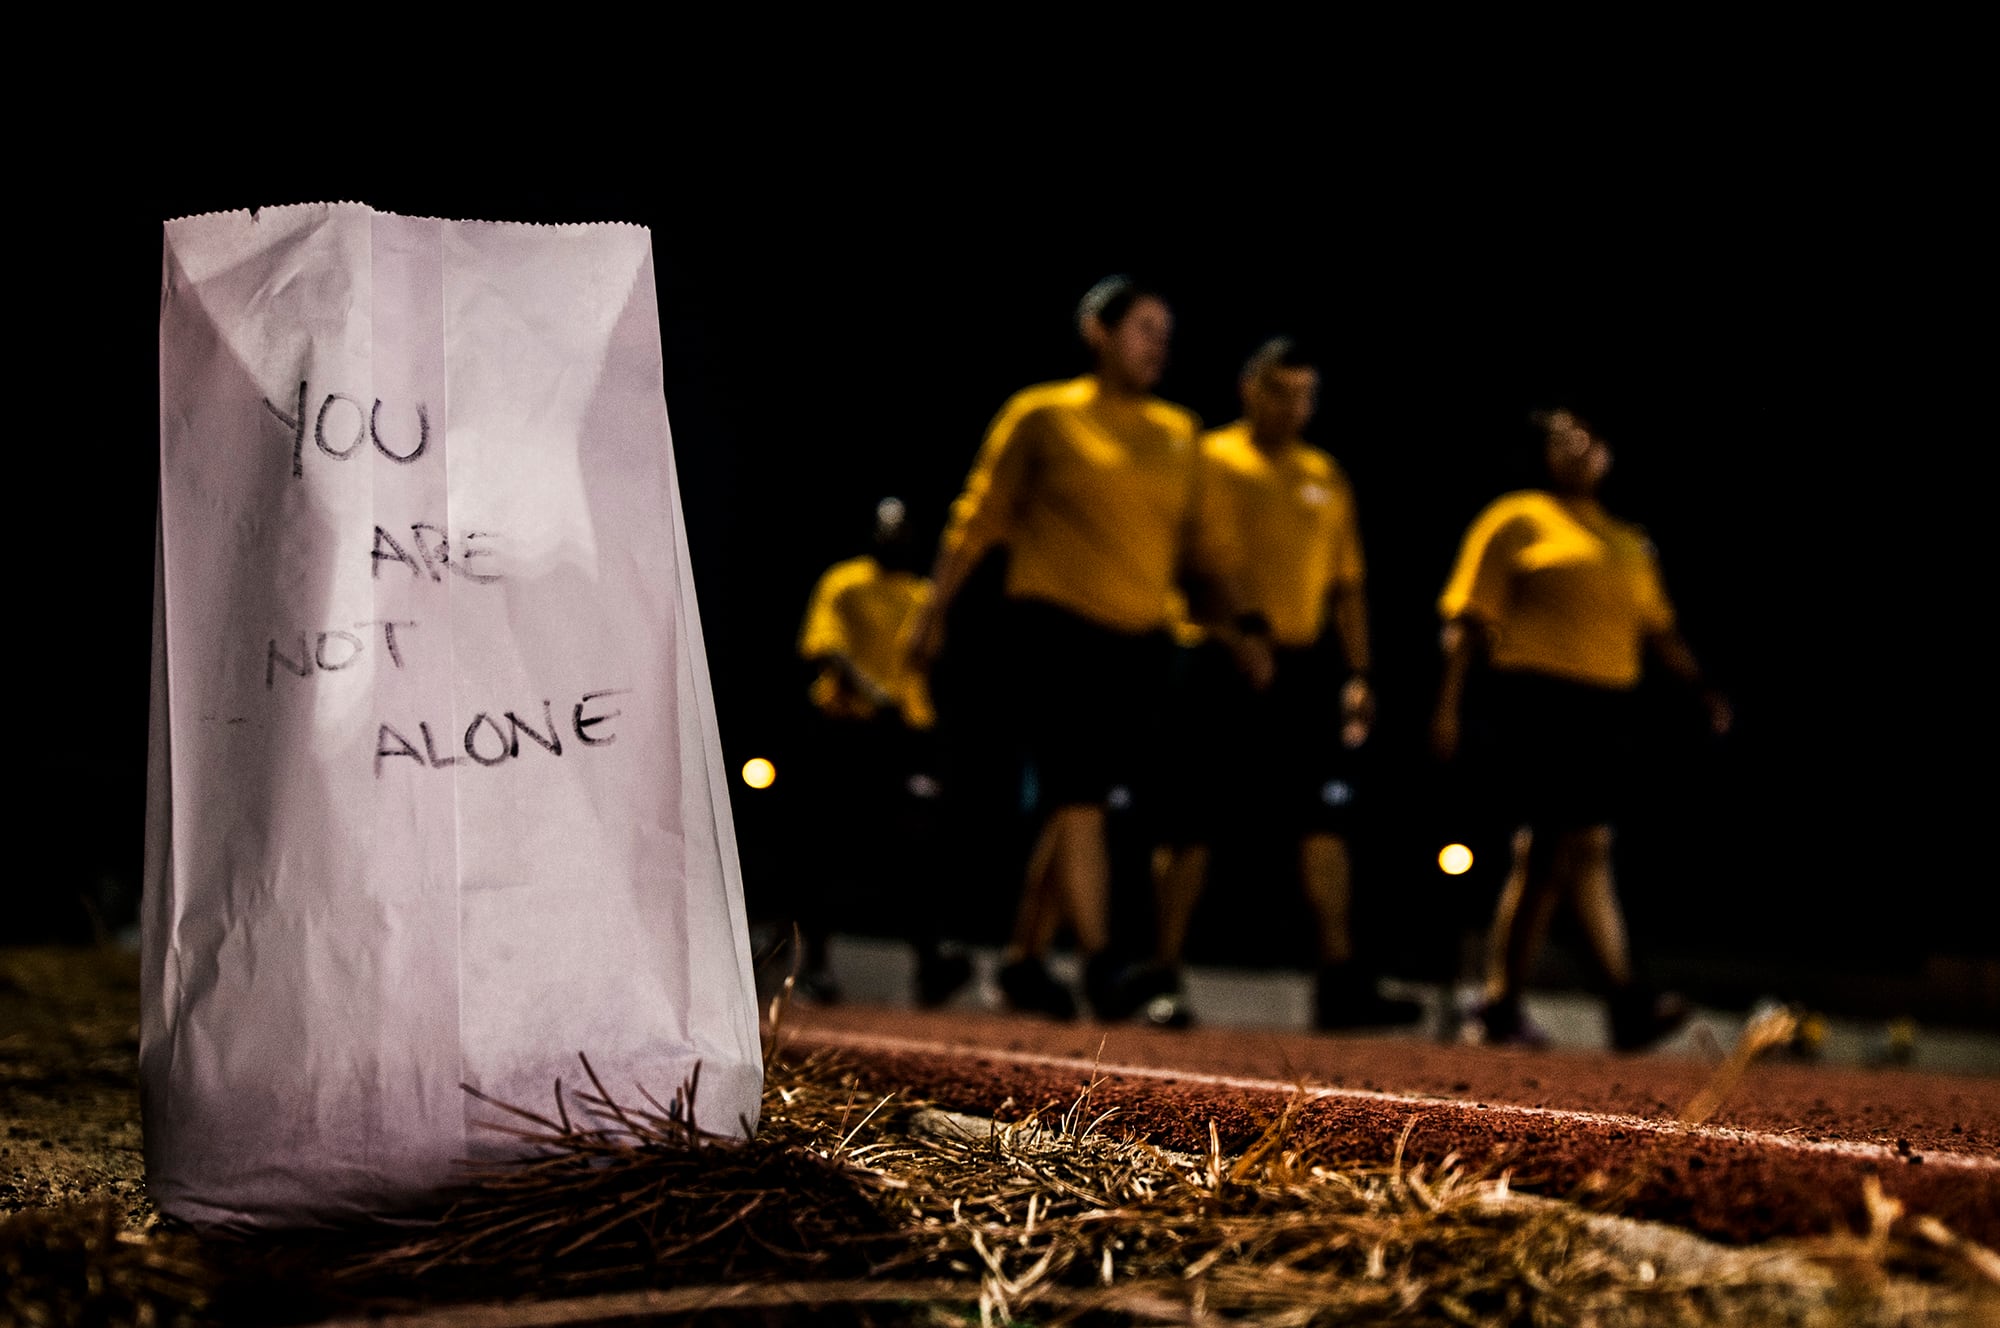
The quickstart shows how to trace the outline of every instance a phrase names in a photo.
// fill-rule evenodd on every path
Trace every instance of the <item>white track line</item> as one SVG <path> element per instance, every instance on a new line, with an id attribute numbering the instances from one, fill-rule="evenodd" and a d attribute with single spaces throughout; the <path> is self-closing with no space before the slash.
<path id="1" fill-rule="evenodd" d="M 811 1029 L 790 1031 L 785 1040 L 853 1048 L 957 1058 L 976 1057 L 1027 1066 L 1073 1070 L 1091 1076 L 1113 1075 L 1287 1095 L 1298 1093 L 1313 1099 L 1338 1099 L 1490 1111 L 1555 1120 L 1613 1126 L 1664 1136 L 1702 1139 L 1908 1165 L 1906 1158 L 1892 1146 L 1841 1141 L 1807 1141 L 1780 1134 L 1715 1125 L 1690 1125 L 1621 1114 L 1505 1104 L 1479 1104 L 1459 1099 L 1332 1087 L 1305 1087 L 1293 1082 L 1106 1063 L 1074 1057 L 970 1047 L 891 1036 Z M 2000 1172 L 2000 1159 L 1921 1149 L 1923 1165 Z"/>

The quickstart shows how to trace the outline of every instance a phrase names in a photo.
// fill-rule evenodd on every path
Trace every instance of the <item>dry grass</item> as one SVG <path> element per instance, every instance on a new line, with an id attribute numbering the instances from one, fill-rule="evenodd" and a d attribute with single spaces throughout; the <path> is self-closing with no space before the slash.
<path id="1" fill-rule="evenodd" d="M 1869 1231 L 1744 1250 L 1722 1249 L 1683 1233 L 1510 1193 L 1507 1181 L 1457 1164 L 1359 1167 L 1300 1149 L 1288 1109 L 1245 1151 L 1178 1154 L 1123 1135 L 1116 1115 L 1094 1111 L 1088 1085 L 1065 1110 L 1002 1123 L 953 1116 L 916 1101 L 868 1093 L 836 1058 L 794 1055 L 770 1047 L 761 1128 L 753 1139 L 716 1137 L 692 1126 L 698 1082 L 663 1103 L 641 1090 L 622 1100 L 588 1070 L 544 1110 L 491 1102 L 493 1122 L 526 1144 L 526 1160 L 481 1171 L 422 1234 L 388 1241 L 378 1232 L 232 1245 L 156 1228 L 132 1233 L 111 1204 L 20 1213 L 0 1226 L 0 1318 L 31 1324 L 408 1318 L 430 1324 L 600 1323 L 642 1317 L 671 1322 L 1453 1324 L 1705 1325 L 1733 1323 L 1835 1325 L 2000 1323 L 2000 1260 L 1876 1192 Z"/>
<path id="2" fill-rule="evenodd" d="M 1730 1095 L 1752 1063 L 1769 1051 L 1791 1041 L 1800 1024 L 1797 1014 L 1788 1008 L 1780 1007 L 1762 1013 L 1748 1023 L 1731 1052 L 1716 1069 L 1710 1080 L 1680 1112 L 1678 1118 L 1684 1124 L 1696 1125 L 1706 1122 Z"/>
<path id="3" fill-rule="evenodd" d="M 1121 1134 L 1115 1114 L 1094 1112 L 1088 1085 L 1065 1111 L 1004 1123 L 955 1116 L 896 1096 L 866 1096 L 834 1057 L 791 1058 L 772 1046 L 761 1133 L 751 1142 L 706 1136 L 688 1126 L 692 1091 L 669 1105 L 618 1103 L 595 1078 L 562 1116 L 507 1112 L 541 1157 L 488 1178 L 423 1239 L 373 1257 L 360 1271 L 377 1278 L 508 1278 L 520 1290 L 673 1288 L 634 1307 L 665 1314 L 838 1312 L 858 1322 L 1182 1322 L 1472 1324 L 1956 1323 L 2000 1308 L 2000 1283 L 1990 1253 L 1879 1206 L 1869 1233 L 1748 1251 L 1724 1250 L 1670 1229 L 1625 1222 L 1510 1193 L 1505 1177 L 1481 1177 L 1449 1158 L 1438 1170 L 1409 1166 L 1357 1167 L 1297 1149 L 1289 1108 L 1242 1154 L 1224 1155 L 1214 1136 L 1202 1155 L 1175 1154 Z M 606 1302 L 583 1300 L 577 1313 L 594 1315 Z"/>
<path id="4" fill-rule="evenodd" d="M 216 1275 L 195 1237 L 184 1233 L 132 1230 L 118 1199 L 108 1196 L 84 1202 L 23 1211 L 0 1219 L 0 1324 L 43 1325 L 157 1325 L 162 1328 L 199 1322 L 209 1308 Z"/>

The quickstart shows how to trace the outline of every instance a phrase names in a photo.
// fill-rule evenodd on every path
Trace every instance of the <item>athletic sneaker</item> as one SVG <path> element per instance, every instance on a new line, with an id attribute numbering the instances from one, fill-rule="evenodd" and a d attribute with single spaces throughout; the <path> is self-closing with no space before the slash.
<path id="1" fill-rule="evenodd" d="M 828 1006 L 840 1003 L 843 996 L 842 989 L 829 971 L 824 968 L 816 968 L 796 975 L 793 981 L 793 997 L 812 1005 Z"/>
<path id="2" fill-rule="evenodd" d="M 920 950 L 916 975 L 917 999 L 922 1008 L 937 1008 L 951 999 L 972 978 L 973 966 L 970 958 L 961 952 L 937 947 L 928 947 Z"/>
<path id="3" fill-rule="evenodd" d="M 1365 1027 L 1410 1025 L 1420 1021 L 1424 1013 L 1422 1004 L 1413 1000 L 1383 997 L 1377 990 L 1373 978 L 1355 971 L 1349 963 L 1323 966 L 1315 977 L 1314 1028 L 1320 1031 Z"/>
<path id="4" fill-rule="evenodd" d="M 1546 1031 L 1528 1019 L 1521 1009 L 1518 998 L 1493 1002 L 1479 1002 L 1461 1028 L 1461 1040 L 1476 1045 L 1506 1046 L 1539 1050 L 1551 1046 L 1551 1040 Z"/>
<path id="5" fill-rule="evenodd" d="M 1058 1020 L 1074 1020 L 1079 1012 L 1075 998 L 1067 987 L 1055 979 L 1039 958 L 1027 957 L 1003 965 L 998 972 L 998 983 L 1010 1007 L 1017 1012 L 1045 1015 Z"/>
<path id="6" fill-rule="evenodd" d="M 1140 1011 L 1140 1021 L 1155 1028 L 1178 1030 L 1190 1028 L 1196 1022 L 1184 993 L 1177 990 L 1152 997 Z"/>
<path id="7" fill-rule="evenodd" d="M 1137 1021 L 1152 1027 L 1177 1030 L 1191 1028 L 1196 1021 L 1186 996 L 1180 970 L 1177 966 L 1153 964 L 1135 971 L 1145 985 L 1156 985 L 1163 988 L 1146 1000 L 1138 1011 Z"/>
<path id="8" fill-rule="evenodd" d="M 1122 1021 L 1146 1011 L 1154 999 L 1177 991 L 1179 984 L 1178 971 L 1157 963 L 1125 964 L 1105 951 L 1087 959 L 1084 978 L 1085 990 L 1094 1017 L 1105 1022 Z"/>
<path id="9" fill-rule="evenodd" d="M 1613 994 L 1609 1002 L 1609 1017 L 1612 1047 L 1619 1052 L 1636 1052 L 1650 1047 L 1674 1033 L 1688 1018 L 1691 1010 L 1685 998 L 1675 993 L 1654 993 L 1641 987 Z"/>

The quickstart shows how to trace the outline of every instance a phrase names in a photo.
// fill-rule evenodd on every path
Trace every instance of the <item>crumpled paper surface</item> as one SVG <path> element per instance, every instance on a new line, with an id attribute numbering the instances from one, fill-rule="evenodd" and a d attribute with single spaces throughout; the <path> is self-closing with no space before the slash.
<path id="1" fill-rule="evenodd" d="M 648 231 L 623 224 L 552 227 L 400 217 L 355 204 L 314 204 L 189 217 L 166 224 L 161 320 L 161 469 L 143 957 L 141 1067 L 149 1189 L 164 1212 L 207 1227 L 294 1226 L 395 1211 L 453 1179 L 459 1161 L 510 1147 L 478 1123 L 501 1118 L 459 1086 L 546 1111 L 555 1079 L 576 1084 L 583 1052 L 615 1094 L 642 1083 L 664 1102 L 699 1067 L 698 1123 L 731 1134 L 755 1123 L 762 1070 L 740 876 L 671 449 Z"/>

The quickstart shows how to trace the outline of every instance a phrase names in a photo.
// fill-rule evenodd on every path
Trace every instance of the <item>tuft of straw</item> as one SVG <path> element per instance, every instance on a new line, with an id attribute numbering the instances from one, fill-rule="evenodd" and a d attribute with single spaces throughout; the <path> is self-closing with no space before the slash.
<path id="1" fill-rule="evenodd" d="M 1742 1322 L 1813 1325 L 1972 1321 L 2000 1306 L 1986 1250 L 1879 1203 L 1869 1233 L 1744 1251 L 1722 1249 L 1687 1234 L 1520 1195 L 1458 1162 L 1407 1165 L 1401 1145 L 1387 1167 L 1355 1167 L 1299 1147 L 1288 1106 L 1241 1155 L 1225 1156 L 1214 1130 L 1201 1153 L 1173 1153 L 1118 1132 L 1116 1113 L 1093 1109 L 1091 1083 L 1066 1107 L 1007 1122 L 965 1117 L 865 1087 L 836 1057 L 771 1062 L 763 1130 L 754 1141 L 704 1136 L 679 1115 L 615 1104 L 600 1084 L 572 1095 L 577 1119 L 533 1114 L 548 1153 L 464 1198 L 435 1232 L 378 1258 L 373 1271 L 577 1296 L 577 1322 L 615 1305 L 656 1313 L 762 1306 L 768 1313 L 837 1312 L 860 1322 L 1163 1322 L 1708 1325 Z M 1416 1114 L 1402 1123 L 1399 1146 L 1424 1127 Z"/>
<path id="2" fill-rule="evenodd" d="M 797 1054 L 779 1035 L 789 986 L 775 1002 L 759 1131 L 722 1136 L 695 1127 L 698 1074 L 662 1101 L 643 1087 L 616 1097 L 586 1058 L 544 1109 L 481 1098 L 527 1156 L 478 1169 L 425 1226 L 225 1243 L 170 1230 L 122 1231 L 120 1209 L 67 1206 L 18 1215 L 0 1224 L 0 1323 L 268 1322 L 347 1313 L 358 1323 L 583 1324 L 656 1316 L 676 1322 L 1345 1324 L 1866 1325 L 2000 1322 L 2000 1257 L 1874 1188 L 1865 1231 L 1724 1250 L 1685 1232 L 1531 1196 L 1454 1158 L 1413 1164 L 1426 1119 L 1406 1117 L 1389 1166 L 1364 1166 L 1305 1147 L 1296 1128 L 1296 1101 L 1273 1113 L 1248 1148 L 1227 1155 L 1213 1126 L 1201 1150 L 1173 1153 L 1129 1135 L 1087 1082 L 1067 1105 L 1005 1121 L 955 1116 L 863 1076 L 831 1053 Z M 1759 1037 L 1746 1036 L 1731 1059 L 1737 1075 L 1755 1058 Z M 1710 1094 L 1718 1104 L 1735 1081 L 1718 1074 Z"/>
<path id="3" fill-rule="evenodd" d="M 210 1304 L 215 1278 L 196 1241 L 185 1233 L 131 1231 L 119 1200 L 102 1196 L 90 1202 L 23 1211 L 0 1218 L 0 1323 L 31 1325 L 157 1325 L 161 1328 L 196 1322 Z"/>
<path id="4" fill-rule="evenodd" d="M 1709 1081 L 1683 1108 L 1677 1118 L 1684 1124 L 1694 1125 L 1706 1122 L 1734 1089 L 1752 1063 L 1766 1051 L 1790 1042 L 1799 1028 L 1796 1012 L 1784 1007 L 1777 1007 L 1762 1013 L 1748 1023 L 1730 1054 L 1711 1076 Z"/>

